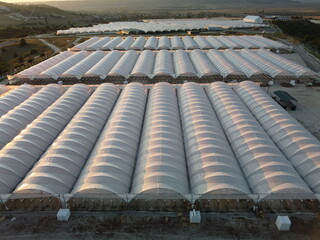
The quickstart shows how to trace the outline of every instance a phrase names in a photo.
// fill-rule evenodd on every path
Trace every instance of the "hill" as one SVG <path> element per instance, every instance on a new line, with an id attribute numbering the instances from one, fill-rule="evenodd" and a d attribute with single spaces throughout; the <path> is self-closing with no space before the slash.
<path id="1" fill-rule="evenodd" d="M 290 0 L 259 0 L 261 1 L 253 0 L 160 0 L 120 0 L 116 1 L 112 0 L 97 0 L 83 1 L 77 0 L 79 1 L 49 1 L 45 3 L 62 9 L 78 11 L 92 11 L 96 12 L 113 11 L 128 11 L 130 12 L 135 11 L 142 12 L 148 10 L 169 10 L 176 11 L 203 10 L 236 9 L 240 9 L 244 10 L 250 8 L 266 8 L 270 9 L 277 8 L 298 8 L 302 9 L 305 8 L 320 7 L 320 3 L 309 3 Z"/>

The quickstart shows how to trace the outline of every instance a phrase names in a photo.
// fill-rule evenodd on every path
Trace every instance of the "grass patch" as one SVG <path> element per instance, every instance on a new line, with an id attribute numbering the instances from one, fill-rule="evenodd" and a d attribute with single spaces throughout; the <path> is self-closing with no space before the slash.
<path id="1" fill-rule="evenodd" d="M 44 60 L 48 56 L 50 56 L 53 52 L 49 47 L 45 45 L 37 39 L 26 39 L 26 45 L 22 47 L 19 46 L 20 40 L 21 39 L 17 39 L 17 42 L 5 47 L 1 48 L 0 63 L 0 75 L 7 74 L 13 74 L 39 62 Z"/>
<path id="2" fill-rule="evenodd" d="M 69 48 L 73 47 L 73 42 L 78 38 L 76 37 L 53 37 L 55 38 L 50 38 L 44 39 L 48 42 L 56 46 L 62 50 L 63 51 L 67 50 Z"/>

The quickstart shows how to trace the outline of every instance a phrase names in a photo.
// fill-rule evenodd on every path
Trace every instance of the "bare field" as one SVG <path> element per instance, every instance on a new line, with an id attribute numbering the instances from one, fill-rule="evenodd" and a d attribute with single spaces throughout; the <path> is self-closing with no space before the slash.
<path id="1" fill-rule="evenodd" d="M 269 214 L 265 215 L 261 218 L 252 213 L 202 213 L 202 220 L 201 224 L 190 224 L 187 211 L 183 213 L 145 212 L 109 212 L 105 213 L 101 212 L 73 212 L 68 222 L 58 222 L 56 219 L 56 212 L 2 212 L 0 215 L 0 239 L 180 239 L 256 239 L 289 239 L 287 240 L 302 239 L 309 240 L 318 239 L 320 232 L 319 226 L 320 222 L 320 214 L 289 214 L 292 223 L 290 232 L 278 232 L 275 225 L 276 214 Z M 16 217 L 15 221 L 11 221 L 12 217 Z"/>

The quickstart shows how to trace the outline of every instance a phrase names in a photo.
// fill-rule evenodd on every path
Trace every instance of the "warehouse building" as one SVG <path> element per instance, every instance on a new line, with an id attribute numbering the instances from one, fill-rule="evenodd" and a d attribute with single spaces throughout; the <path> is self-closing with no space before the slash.
<path id="1" fill-rule="evenodd" d="M 1 127 L 0 173 L 0 208 L 5 209 L 57 209 L 64 206 L 76 210 L 147 210 L 180 211 L 193 208 L 205 211 L 229 211 L 234 209 L 249 211 L 255 205 L 265 210 L 294 211 L 313 211 L 319 208 L 320 180 L 320 142 L 253 82 L 245 81 L 236 85 L 219 82 L 203 85 L 191 82 L 176 86 L 163 82 L 147 87 L 139 83 L 131 83 L 122 88 L 110 83 L 93 86 L 78 84 L 67 87 L 51 84 L 38 89 L 32 94 L 24 93 L 25 101 L 13 97 L 21 95 L 21 90 L 33 87 L 27 84 L 12 89 L 1 95 L 0 101 L 10 94 L 15 104 L 0 118 L 0 126 L 4 126 L 10 119 L 12 128 Z"/>

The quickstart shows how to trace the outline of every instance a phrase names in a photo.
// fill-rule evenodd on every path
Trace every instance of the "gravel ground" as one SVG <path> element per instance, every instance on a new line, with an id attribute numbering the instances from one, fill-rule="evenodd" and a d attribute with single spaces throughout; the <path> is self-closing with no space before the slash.
<path id="1" fill-rule="evenodd" d="M 192 224 L 188 223 L 188 213 L 134 212 L 110 212 L 106 213 L 94 212 L 89 213 L 83 212 L 73 212 L 68 222 L 58 222 L 55 216 L 56 212 L 2 212 L 0 215 L 0 239 L 180 239 L 270 239 L 302 239 L 306 240 L 311 239 L 319 239 L 320 229 L 320 214 L 289 214 L 292 224 L 289 232 L 279 232 L 276 228 L 275 224 L 276 214 L 267 214 L 263 218 L 257 217 L 252 213 L 202 213 L 202 220 L 201 224 Z M 15 221 L 11 221 L 12 217 L 16 217 Z"/>

